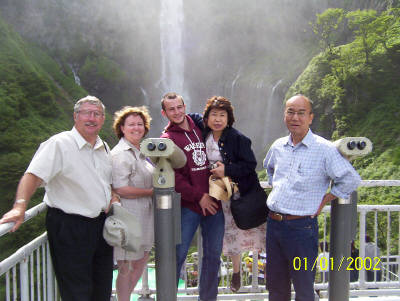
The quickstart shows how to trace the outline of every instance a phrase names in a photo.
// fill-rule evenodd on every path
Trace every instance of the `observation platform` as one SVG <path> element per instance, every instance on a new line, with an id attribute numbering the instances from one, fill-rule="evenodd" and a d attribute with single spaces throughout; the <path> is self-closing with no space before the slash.
<path id="1" fill-rule="evenodd" d="M 381 247 L 380 254 L 376 254 L 382 262 L 382 270 L 380 282 L 375 276 L 373 281 L 368 281 L 365 269 L 360 269 L 358 281 L 350 283 L 349 301 L 400 301 L 400 241 L 399 237 L 400 227 L 400 205 L 357 205 L 358 221 L 356 241 L 360 251 L 359 258 L 365 258 L 365 235 L 367 234 Z M 5 301 L 18 300 L 24 301 L 33 300 L 44 300 L 49 301 L 60 300 L 50 258 L 47 240 L 47 234 L 44 233 L 18 250 L 9 257 L 0 262 L 0 286 L 5 288 Z M 232 294 L 229 288 L 229 281 L 232 270 L 229 262 L 223 262 L 221 269 L 221 280 L 219 289 L 218 300 L 268 300 L 268 295 L 264 286 L 257 283 L 258 273 L 257 262 L 254 262 L 251 269 L 247 269 L 243 262 L 242 279 L 247 279 L 250 273 L 254 276 L 251 282 L 243 280 L 242 287 L 239 293 Z M 198 290 L 198 267 L 202 264 L 193 260 L 189 260 L 185 267 L 184 279 L 179 287 L 177 300 L 197 300 Z M 131 300 L 137 300 L 138 296 L 148 296 L 155 297 L 156 289 L 150 274 L 146 268 L 141 281 L 137 286 Z M 329 236 L 330 206 L 326 206 L 319 217 L 320 231 L 321 235 L 320 242 L 327 241 Z M 361 186 L 370 189 L 375 189 L 382 187 L 389 189 L 396 186 L 400 186 L 400 180 L 363 180 Z M 315 289 L 320 291 L 320 301 L 327 301 L 329 283 L 317 275 Z M 25 223 L 47 209 L 46 205 L 42 203 L 26 212 Z M 0 237 L 8 233 L 13 225 L 9 224 L 0 225 Z M 201 235 L 197 235 L 197 242 L 198 258 L 201 258 Z M 148 268 L 154 268 L 154 264 L 149 263 Z M 262 187 L 267 187 L 266 183 L 262 181 Z"/>

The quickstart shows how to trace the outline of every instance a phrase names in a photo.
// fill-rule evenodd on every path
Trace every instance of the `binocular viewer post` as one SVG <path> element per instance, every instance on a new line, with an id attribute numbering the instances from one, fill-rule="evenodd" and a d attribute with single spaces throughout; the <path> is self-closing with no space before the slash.
<path id="1" fill-rule="evenodd" d="M 153 183 L 154 187 L 161 188 L 173 188 L 175 185 L 175 178 L 173 168 L 179 168 L 183 167 L 186 163 L 186 157 L 184 153 L 180 148 L 176 146 L 172 140 L 165 138 L 149 138 L 142 141 L 141 146 L 141 151 L 145 156 L 149 157 L 155 166 L 155 171 L 153 174 Z"/>
<path id="2" fill-rule="evenodd" d="M 348 258 L 351 256 L 351 241 L 355 238 L 357 223 L 357 193 L 355 190 L 351 195 L 349 199 L 338 199 L 333 201 L 331 207 L 330 243 L 330 257 L 333 258 L 333 266 L 329 266 L 329 278 L 328 289 L 329 301 L 342 301 L 349 300 L 349 291 L 350 275 L 347 269 Z M 372 151 L 372 143 L 368 138 L 362 137 L 346 137 L 333 142 L 341 154 L 349 161 L 366 155 Z M 342 264 L 342 259 L 344 259 Z"/>
<path id="3" fill-rule="evenodd" d="M 157 300 L 164 301 L 171 301 L 176 300 L 177 287 L 176 278 L 176 245 L 181 243 L 181 235 L 180 230 L 181 224 L 180 213 L 180 194 L 175 192 L 175 174 L 173 169 L 183 167 L 186 163 L 186 157 L 184 153 L 180 148 L 176 146 L 172 140 L 165 138 L 149 138 L 142 141 L 140 148 L 142 153 L 151 159 L 155 166 L 153 174 L 153 191 L 155 243 L 156 278 Z"/>

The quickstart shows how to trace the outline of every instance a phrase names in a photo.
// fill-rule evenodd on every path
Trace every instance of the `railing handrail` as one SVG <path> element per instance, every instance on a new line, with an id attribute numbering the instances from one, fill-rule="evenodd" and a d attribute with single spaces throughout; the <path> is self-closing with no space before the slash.
<path id="1" fill-rule="evenodd" d="M 26 211 L 25 214 L 24 222 L 28 221 L 42 212 L 47 208 L 47 205 L 43 202 L 39 204 Z M 0 237 L 7 233 L 11 230 L 15 223 L 13 222 L 9 222 L 11 223 L 0 224 Z"/>
<path id="2" fill-rule="evenodd" d="M 358 212 L 371 211 L 400 211 L 400 205 L 383 204 L 381 205 L 375 204 L 373 205 L 357 204 L 357 210 Z"/>
<path id="3" fill-rule="evenodd" d="M 389 186 L 400 186 L 400 180 L 396 180 L 392 179 L 394 180 L 362 180 L 360 184 L 360 187 L 372 187 Z"/>
<path id="4" fill-rule="evenodd" d="M 390 186 L 400 186 L 400 180 L 362 180 L 359 186 L 360 187 L 371 187 Z M 272 188 L 272 186 L 266 181 L 260 181 L 261 186 L 264 188 Z"/>

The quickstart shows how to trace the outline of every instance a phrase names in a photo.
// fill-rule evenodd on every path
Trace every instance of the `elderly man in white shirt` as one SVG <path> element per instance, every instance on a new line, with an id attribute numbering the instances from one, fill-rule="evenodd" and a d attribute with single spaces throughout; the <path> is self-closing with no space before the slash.
<path id="1" fill-rule="evenodd" d="M 295 301 L 314 301 L 314 291 L 315 269 L 311 268 L 316 260 L 318 253 L 318 227 L 317 216 L 325 205 L 338 197 L 347 198 L 359 185 L 360 177 L 348 161 L 343 158 L 332 143 L 319 136 L 312 133 L 310 126 L 314 117 L 311 100 L 303 95 L 295 95 L 286 101 L 284 119 L 290 135 L 279 139 L 275 141 L 268 152 L 264 161 L 264 166 L 267 170 L 269 181 L 273 188 L 268 197 L 267 204 L 270 210 L 267 222 L 267 264 L 266 268 L 267 280 L 270 301 L 290 301 L 292 282 L 296 293 Z M 300 259 L 308 262 L 309 266 L 305 263 L 300 269 L 295 269 L 295 262 Z M 327 191 L 332 181 L 331 190 Z"/>
<path id="2" fill-rule="evenodd" d="M 21 179 L 16 194 L 16 200 L 12 209 L 2 217 L 0 223 L 15 222 L 12 232 L 17 230 L 23 221 L 28 202 L 31 197 L 39 186 L 44 186 L 46 191 L 44 201 L 48 206 L 46 224 L 52 260 L 61 297 L 65 301 L 79 300 L 86 301 L 110 301 L 112 286 L 113 249 L 105 242 L 102 233 L 106 212 L 112 202 L 119 201 L 119 196 L 111 192 L 112 170 L 111 158 L 108 146 L 99 138 L 98 134 L 105 120 L 104 106 L 98 98 L 92 96 L 88 96 L 79 100 L 74 107 L 74 120 L 75 124 L 72 130 L 56 134 L 41 144 L 24 175 Z"/>

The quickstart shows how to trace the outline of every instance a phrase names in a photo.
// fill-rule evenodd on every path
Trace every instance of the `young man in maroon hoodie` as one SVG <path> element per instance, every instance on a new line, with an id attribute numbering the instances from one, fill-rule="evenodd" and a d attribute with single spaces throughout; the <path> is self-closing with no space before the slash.
<path id="1" fill-rule="evenodd" d="M 175 190 L 181 194 L 181 244 L 176 247 L 177 267 L 177 283 L 178 281 L 182 265 L 185 261 L 190 244 L 197 229 L 200 224 L 203 241 L 203 253 L 199 291 L 199 300 L 206 301 L 213 301 L 217 299 L 218 277 L 224 232 L 224 217 L 220 202 L 210 197 L 208 193 L 209 189 L 208 181 L 210 174 L 205 149 L 205 144 L 202 138 L 201 130 L 196 126 L 191 118 L 185 112 L 186 108 L 182 96 L 175 93 L 168 93 L 161 99 L 162 115 L 169 119 L 169 123 L 161 137 L 173 140 L 175 144 L 183 150 L 187 158 L 185 167 L 175 170 Z"/>

